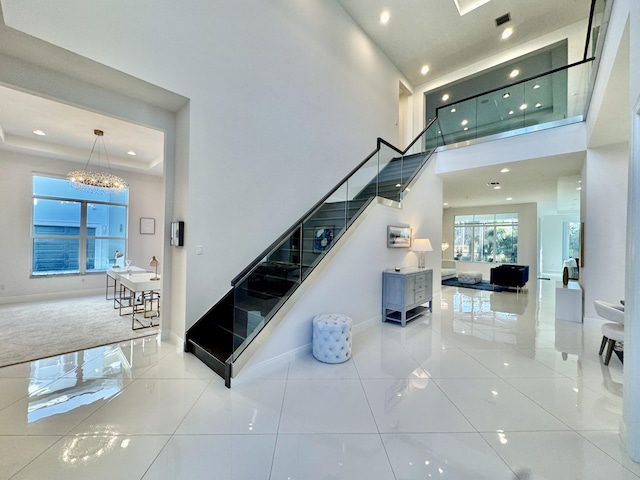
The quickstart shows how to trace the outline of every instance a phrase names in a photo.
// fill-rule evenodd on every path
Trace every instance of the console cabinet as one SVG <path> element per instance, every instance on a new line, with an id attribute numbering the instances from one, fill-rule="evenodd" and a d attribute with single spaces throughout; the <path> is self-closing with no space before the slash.
<path id="1" fill-rule="evenodd" d="M 429 269 L 420 269 L 412 267 L 399 270 L 384 270 L 383 275 L 382 300 L 382 320 L 399 322 L 404 327 L 407 322 L 425 313 L 432 310 L 432 297 L 433 271 Z M 428 307 L 423 306 L 428 303 Z"/>

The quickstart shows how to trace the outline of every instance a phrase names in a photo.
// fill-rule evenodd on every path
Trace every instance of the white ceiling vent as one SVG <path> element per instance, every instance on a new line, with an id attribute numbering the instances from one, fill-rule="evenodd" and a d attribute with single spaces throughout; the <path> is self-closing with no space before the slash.
<path id="1" fill-rule="evenodd" d="M 491 0 L 453 0 L 459 12 L 460 16 L 462 16 L 479 7 L 489 2 Z"/>

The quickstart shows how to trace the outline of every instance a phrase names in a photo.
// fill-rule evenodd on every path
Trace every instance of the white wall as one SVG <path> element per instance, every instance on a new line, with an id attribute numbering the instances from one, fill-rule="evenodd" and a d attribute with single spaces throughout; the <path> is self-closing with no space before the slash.
<path id="1" fill-rule="evenodd" d="M 26 3 L 3 2 L 3 12 L 7 25 L 189 98 L 188 169 L 186 264 L 185 306 L 187 327 L 198 319 L 229 287 L 230 280 L 346 174 L 373 149 L 378 135 L 395 143 L 397 139 L 398 92 L 399 72 L 336 3 L 317 0 L 304 2 L 246 0 L 242 2 L 196 2 L 189 7 L 167 0 L 157 0 L 151 13 L 147 5 L 123 0 L 110 2 L 108 10 L 98 1 L 77 0 L 54 6 L 50 2 L 39 0 Z M 196 245 L 203 245 L 204 255 L 196 256 Z"/>
<path id="2" fill-rule="evenodd" d="M 584 258 L 584 265 L 581 269 L 580 282 L 583 286 L 585 307 L 584 312 L 585 317 L 597 318 L 593 304 L 594 300 L 602 300 L 612 303 L 617 303 L 625 297 L 626 244 L 627 240 L 627 201 L 628 143 L 587 150 L 583 177 L 583 190 L 584 200 L 582 214 L 584 225 L 585 245 L 583 254 Z"/>
<path id="3" fill-rule="evenodd" d="M 189 139 L 189 103 L 176 114 L 176 135 L 177 139 L 175 163 L 171 172 L 165 171 L 165 177 L 172 180 L 171 185 L 165 191 L 174 193 L 170 203 L 173 207 L 167 206 L 168 211 L 171 207 L 173 212 L 167 223 L 178 221 L 184 221 L 184 240 L 187 245 L 190 233 L 189 228 L 191 224 L 189 214 L 188 203 Z M 171 298 L 169 324 L 163 326 L 163 334 L 167 325 L 171 334 L 178 343 L 184 340 L 186 313 L 187 253 L 186 246 L 168 246 L 171 255 L 166 256 L 171 258 Z M 167 198 L 165 202 L 170 202 Z"/>
<path id="4" fill-rule="evenodd" d="M 433 162 L 425 170 L 406 197 L 401 210 L 377 204 L 330 261 L 319 277 L 306 288 L 304 296 L 291 310 L 277 327 L 268 341 L 250 360 L 251 366 L 311 345 L 312 319 L 315 314 L 335 312 L 349 315 L 356 326 L 368 321 L 381 321 L 382 270 L 396 267 L 417 266 L 417 254 L 406 249 L 386 248 L 387 225 L 411 225 L 414 238 L 429 238 L 435 251 L 426 253 L 426 267 L 433 269 L 433 292 L 436 299 L 441 289 L 440 280 L 440 258 L 441 228 L 442 182 L 434 173 Z"/>
<path id="5" fill-rule="evenodd" d="M 541 256 L 542 261 L 541 270 L 542 273 L 561 273 L 564 265 L 563 251 L 564 231 L 564 224 L 567 222 L 580 222 L 580 217 L 578 213 L 573 215 L 546 215 L 542 217 L 540 222 Z"/>
<path id="6" fill-rule="evenodd" d="M 444 209 L 442 218 L 443 230 L 443 239 L 448 242 L 453 250 L 454 216 L 459 215 L 465 215 L 491 213 L 518 213 L 518 264 L 529 266 L 529 286 L 534 285 L 537 277 L 538 222 L 537 213 L 537 205 L 533 203 L 526 204 L 519 204 L 492 206 L 483 206 L 464 208 L 450 208 Z M 481 262 L 464 262 L 458 261 L 457 266 L 458 272 L 471 271 L 478 271 L 482 273 L 484 280 L 490 280 L 490 270 L 497 264 Z M 449 252 L 446 258 L 452 258 Z"/>
<path id="7" fill-rule="evenodd" d="M 0 269 L 0 303 L 73 296 L 105 291 L 105 274 L 90 274 L 79 276 L 58 276 L 43 278 L 31 278 L 31 258 L 32 174 L 36 172 L 64 176 L 69 170 L 79 168 L 76 163 L 0 150 L 0 224 L 6 226 L 0 230 L 0 244 L 5 252 Z M 158 177 L 119 172 L 114 169 L 115 173 L 125 178 L 130 184 L 129 232 L 128 255 L 134 265 L 147 269 L 150 257 L 161 252 L 162 236 L 163 210 L 161 200 L 163 196 L 162 179 Z M 141 235 L 139 231 L 139 217 L 156 218 L 156 235 Z"/>
<path id="8" fill-rule="evenodd" d="M 585 123 L 577 123 L 564 126 L 501 139 L 482 142 L 460 148 L 450 148 L 438 152 L 436 157 L 437 163 L 436 173 L 444 173 L 526 160 L 530 160 L 569 153 L 582 152 L 586 150 Z"/>

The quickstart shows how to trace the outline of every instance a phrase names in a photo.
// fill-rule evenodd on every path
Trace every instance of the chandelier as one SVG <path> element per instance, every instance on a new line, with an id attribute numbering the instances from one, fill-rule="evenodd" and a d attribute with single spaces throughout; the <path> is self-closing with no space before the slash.
<path id="1" fill-rule="evenodd" d="M 118 192 L 129 187 L 128 183 L 119 177 L 111 173 L 111 168 L 104 141 L 104 132 L 95 128 L 94 133 L 96 137 L 86 164 L 83 170 L 70 171 L 67 175 L 67 180 L 73 183 L 74 187 L 82 190 L 109 189 Z M 93 155 L 95 150 L 98 145 L 97 151 L 98 161 L 98 171 L 93 171 L 87 169 Z M 101 171 L 101 149 L 104 150 L 104 154 L 107 162 L 108 172 Z"/>

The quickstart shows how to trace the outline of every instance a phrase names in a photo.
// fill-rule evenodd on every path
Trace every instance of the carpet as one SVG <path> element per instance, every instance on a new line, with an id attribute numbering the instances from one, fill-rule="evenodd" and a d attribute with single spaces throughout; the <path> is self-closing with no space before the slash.
<path id="1" fill-rule="evenodd" d="M 112 300 L 105 300 L 104 295 L 58 300 L 0 305 L 0 337 L 2 344 L 0 351 L 0 367 L 44 358 L 76 351 L 152 335 L 157 335 L 160 331 L 159 327 L 132 330 L 130 316 L 119 316 L 118 311 L 114 309 Z"/>
<path id="2" fill-rule="evenodd" d="M 478 283 L 474 284 L 470 284 L 460 283 L 457 277 L 452 278 L 448 279 L 442 281 L 442 285 L 456 287 L 473 289 L 480 290 L 484 290 L 497 292 L 510 291 L 514 291 L 516 290 L 511 290 L 506 287 L 492 285 L 488 281 L 484 280 Z"/>

